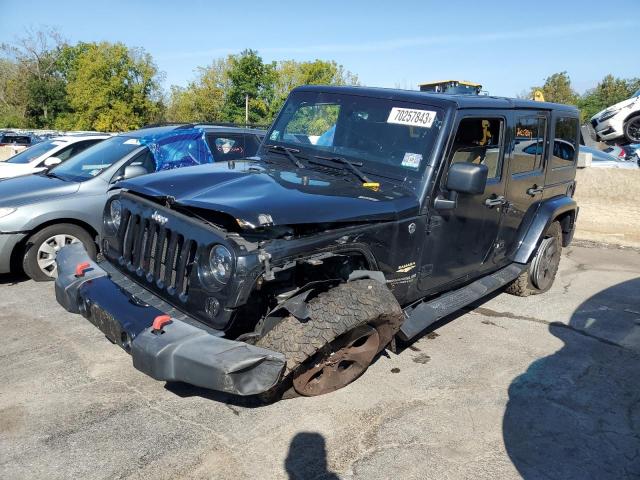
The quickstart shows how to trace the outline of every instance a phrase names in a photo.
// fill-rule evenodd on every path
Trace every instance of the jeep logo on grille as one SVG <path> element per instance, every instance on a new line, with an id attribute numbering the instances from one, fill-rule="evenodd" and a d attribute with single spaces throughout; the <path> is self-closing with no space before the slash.
<path id="1" fill-rule="evenodd" d="M 168 222 L 168 218 L 163 216 L 156 211 L 155 210 L 151 217 L 152 219 L 153 220 L 161 225 L 163 225 L 167 223 Z"/>

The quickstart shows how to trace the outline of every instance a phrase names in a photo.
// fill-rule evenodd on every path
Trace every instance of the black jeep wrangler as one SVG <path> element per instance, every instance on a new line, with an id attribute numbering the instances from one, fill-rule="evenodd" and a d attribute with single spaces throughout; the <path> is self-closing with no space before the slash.
<path id="1" fill-rule="evenodd" d="M 562 248 L 571 242 L 578 209 L 573 199 L 579 134 L 578 110 L 564 105 L 480 96 L 453 96 L 406 91 L 351 87 L 303 87 L 293 90 L 255 157 L 155 174 L 124 183 L 124 190 L 107 204 L 104 217 L 103 261 L 93 262 L 77 243 L 64 248 L 58 255 L 57 299 L 68 311 L 80 313 L 133 356 L 133 366 L 156 379 L 182 382 L 241 395 L 263 394 L 276 399 L 286 393 L 314 396 L 338 389 L 357 379 L 384 348 L 413 338 L 434 322 L 498 289 L 522 296 L 546 292 L 555 280 Z"/>

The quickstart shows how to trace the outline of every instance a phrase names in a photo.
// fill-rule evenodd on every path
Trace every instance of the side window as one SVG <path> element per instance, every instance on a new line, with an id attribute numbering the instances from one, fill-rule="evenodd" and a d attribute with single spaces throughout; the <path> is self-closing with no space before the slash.
<path id="1" fill-rule="evenodd" d="M 555 133 L 552 162 L 552 168 L 573 165 L 575 159 L 576 145 L 576 141 L 578 133 L 578 119 L 573 117 L 562 117 L 555 120 Z"/>
<path id="2" fill-rule="evenodd" d="M 71 157 L 73 153 L 73 149 L 74 145 L 73 144 L 65 147 L 57 152 L 54 156 L 58 158 L 63 162 L 67 160 Z"/>
<path id="3" fill-rule="evenodd" d="M 229 134 L 222 134 L 216 135 L 208 135 L 207 140 L 216 162 L 235 160 L 254 155 L 258 147 L 251 143 L 247 144 L 252 140 L 245 135 Z"/>
<path id="4" fill-rule="evenodd" d="M 525 117 L 519 117 L 516 124 L 515 141 L 511 162 L 511 174 L 518 174 L 533 171 L 539 169 L 542 165 L 544 157 L 545 142 L 546 122 L 546 118 L 535 116 L 527 116 Z"/>
<path id="5" fill-rule="evenodd" d="M 464 118 L 459 124 L 452 150 L 451 163 L 466 162 L 470 163 L 485 164 L 488 168 L 488 179 L 500 178 L 501 172 L 501 153 L 503 141 L 503 120 L 498 118 L 489 118 L 475 117 L 473 118 Z"/>

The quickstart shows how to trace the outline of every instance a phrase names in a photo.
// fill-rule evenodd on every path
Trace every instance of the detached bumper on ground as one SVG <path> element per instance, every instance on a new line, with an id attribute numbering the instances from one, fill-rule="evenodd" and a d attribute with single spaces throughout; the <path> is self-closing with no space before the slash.
<path id="1" fill-rule="evenodd" d="M 62 249 L 57 256 L 58 276 L 55 287 L 57 300 L 67 311 L 81 314 L 96 326 L 113 342 L 118 344 L 132 355 L 134 367 L 157 380 L 186 382 L 197 386 L 240 395 L 252 395 L 267 391 L 278 383 L 285 365 L 285 359 L 282 354 L 237 341 L 222 338 L 223 332 L 211 329 L 182 314 L 147 291 L 129 281 L 128 286 L 123 284 L 124 278 L 106 264 L 101 264 L 91 260 L 81 244 L 72 244 Z M 152 325 L 155 317 L 170 314 L 171 322 L 154 331 Z M 84 273 L 78 274 L 77 267 L 83 265 Z"/>

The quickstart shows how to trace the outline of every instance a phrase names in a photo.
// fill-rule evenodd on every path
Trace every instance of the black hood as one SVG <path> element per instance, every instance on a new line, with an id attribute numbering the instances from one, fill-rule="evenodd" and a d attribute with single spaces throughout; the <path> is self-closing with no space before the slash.
<path id="1" fill-rule="evenodd" d="M 253 161 L 235 161 L 178 169 L 140 177 L 120 184 L 125 189 L 155 198 L 173 197 L 178 205 L 223 212 L 256 225 L 260 225 L 259 214 L 270 215 L 274 225 L 391 220 L 418 214 L 419 201 L 413 192 L 383 182 L 379 191 L 364 187 L 355 177 L 348 174 L 330 175 L 307 169 L 292 171 Z"/>

